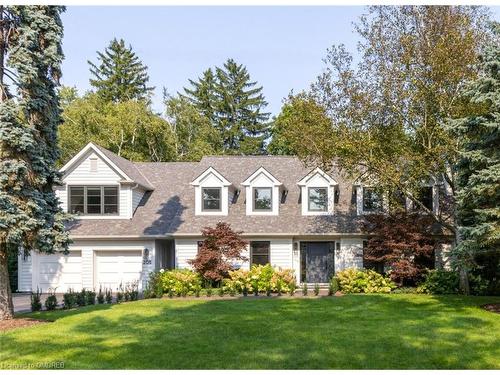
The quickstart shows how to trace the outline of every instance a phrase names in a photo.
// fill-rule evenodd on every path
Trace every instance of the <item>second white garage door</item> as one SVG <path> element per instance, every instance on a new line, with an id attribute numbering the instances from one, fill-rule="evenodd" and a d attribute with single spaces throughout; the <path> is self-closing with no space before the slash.
<path id="1" fill-rule="evenodd" d="M 124 287 L 128 283 L 141 281 L 142 263 L 142 251 L 97 251 L 95 255 L 96 257 L 96 278 L 95 286 L 97 291 L 99 287 L 106 288 L 111 288 L 115 292 L 121 283 Z"/>

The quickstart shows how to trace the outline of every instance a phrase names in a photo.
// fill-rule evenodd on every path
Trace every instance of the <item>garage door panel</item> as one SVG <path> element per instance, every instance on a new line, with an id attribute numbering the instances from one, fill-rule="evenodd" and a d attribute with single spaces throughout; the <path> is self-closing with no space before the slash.
<path id="1" fill-rule="evenodd" d="M 70 288 L 77 290 L 82 289 L 82 280 L 81 251 L 72 251 L 66 255 L 62 254 L 38 255 L 38 278 L 37 285 L 34 285 L 34 289 L 39 288 L 45 292 L 51 289 L 55 289 L 59 292 L 65 292 Z"/>
<path id="2" fill-rule="evenodd" d="M 142 251 L 98 251 L 96 254 L 96 287 L 110 288 L 114 290 L 118 289 L 120 285 L 124 286 L 128 283 L 140 281 L 142 270 Z"/>

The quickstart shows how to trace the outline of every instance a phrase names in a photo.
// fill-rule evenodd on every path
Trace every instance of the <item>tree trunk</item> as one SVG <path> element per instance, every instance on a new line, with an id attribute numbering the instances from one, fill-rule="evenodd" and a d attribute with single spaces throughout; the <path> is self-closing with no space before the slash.
<path id="1" fill-rule="evenodd" d="M 459 283 L 460 283 L 459 287 L 463 294 L 468 295 L 470 294 L 470 290 L 468 273 L 465 267 L 462 265 L 459 270 Z"/>
<path id="2" fill-rule="evenodd" d="M 13 306 L 8 269 L 8 259 L 7 246 L 4 242 L 0 242 L 0 320 L 12 319 L 14 316 Z"/>

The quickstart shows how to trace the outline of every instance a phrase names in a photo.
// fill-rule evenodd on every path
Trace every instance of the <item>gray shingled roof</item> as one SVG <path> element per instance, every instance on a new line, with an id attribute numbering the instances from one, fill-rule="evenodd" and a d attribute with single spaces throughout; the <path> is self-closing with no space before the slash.
<path id="1" fill-rule="evenodd" d="M 143 187 L 147 190 L 153 190 L 154 188 L 152 184 L 148 180 L 140 171 L 136 164 L 116 154 L 96 144 L 93 144 L 132 180 L 137 183 Z"/>
<path id="2" fill-rule="evenodd" d="M 142 178 L 142 184 L 153 186 L 154 190 L 147 193 L 131 219 L 109 219 L 77 220 L 69 226 L 72 236 L 154 236 L 199 234 L 203 227 L 215 225 L 219 221 L 229 222 L 234 229 L 249 234 L 323 234 L 360 233 L 360 218 L 356 216 L 356 208 L 352 200 L 352 182 L 344 178 L 337 170 L 327 171 L 338 183 L 339 201 L 335 206 L 335 214 L 330 216 L 302 216 L 301 211 L 299 181 L 313 169 L 305 167 L 301 161 L 295 157 L 281 156 L 213 156 L 205 157 L 199 162 L 134 163 L 119 157 L 105 149 L 99 148 L 114 162 L 136 181 Z M 195 200 L 194 188 L 190 183 L 211 165 L 241 191 L 236 202 L 229 205 L 229 216 L 195 216 L 194 200 Z M 288 189 L 286 200 L 279 206 L 279 216 L 246 216 L 245 211 L 245 189 L 240 184 L 260 167 L 264 167 L 283 184 L 282 189 Z"/>

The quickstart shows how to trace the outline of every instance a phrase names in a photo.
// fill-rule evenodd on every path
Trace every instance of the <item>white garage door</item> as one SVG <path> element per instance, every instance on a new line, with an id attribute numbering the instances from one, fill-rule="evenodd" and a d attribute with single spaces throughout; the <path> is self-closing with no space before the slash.
<path id="1" fill-rule="evenodd" d="M 81 251 L 71 251 L 68 255 L 58 254 L 42 255 L 38 255 L 38 280 L 33 287 L 34 291 L 38 287 L 45 292 L 51 288 L 56 288 L 56 292 L 65 292 L 70 288 L 77 290 L 81 290 L 82 286 L 82 272 Z"/>
<path id="2" fill-rule="evenodd" d="M 95 285 L 96 289 L 103 288 L 109 288 L 116 290 L 121 283 L 124 287 L 126 283 L 137 282 L 141 279 L 142 263 L 142 251 L 98 251 L 96 254 L 96 281 Z"/>

